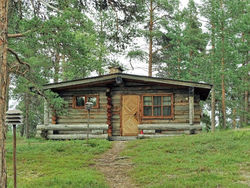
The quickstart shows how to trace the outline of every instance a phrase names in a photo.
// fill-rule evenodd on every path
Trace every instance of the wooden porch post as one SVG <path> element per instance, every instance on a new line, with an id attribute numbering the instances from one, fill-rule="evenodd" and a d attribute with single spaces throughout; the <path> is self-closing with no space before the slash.
<path id="1" fill-rule="evenodd" d="M 192 125 L 194 124 L 194 89 L 193 87 L 189 87 L 189 124 Z"/>
<path id="2" fill-rule="evenodd" d="M 47 100 L 44 98 L 44 124 L 46 127 L 49 123 L 49 112 Z"/>
<path id="3" fill-rule="evenodd" d="M 112 103 L 111 90 L 109 87 L 106 92 L 107 100 L 107 119 L 108 129 L 107 133 L 108 131 L 108 136 L 111 137 L 112 135 L 112 125 L 111 121 L 112 117 Z"/>

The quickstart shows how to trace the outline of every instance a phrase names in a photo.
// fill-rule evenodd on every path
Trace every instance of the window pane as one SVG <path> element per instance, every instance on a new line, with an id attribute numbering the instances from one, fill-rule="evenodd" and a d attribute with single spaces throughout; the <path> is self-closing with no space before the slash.
<path id="1" fill-rule="evenodd" d="M 88 100 L 87 102 L 91 102 L 93 103 L 93 107 L 95 107 L 97 104 L 97 97 L 87 97 L 87 101 Z"/>
<path id="2" fill-rule="evenodd" d="M 146 116 L 152 116 L 152 107 L 150 106 L 144 106 L 143 111 L 143 115 Z"/>
<path id="3" fill-rule="evenodd" d="M 159 105 L 160 107 L 161 103 L 161 96 L 154 96 L 153 99 L 153 104 L 155 105 Z"/>
<path id="4" fill-rule="evenodd" d="M 152 105 L 152 97 L 150 96 L 144 96 L 143 99 L 143 104 L 146 105 Z"/>
<path id="5" fill-rule="evenodd" d="M 85 104 L 85 97 L 83 96 L 79 96 L 81 97 L 76 97 L 76 106 L 84 106 Z"/>
<path id="6" fill-rule="evenodd" d="M 163 116 L 170 116 L 171 114 L 171 106 L 164 106 L 163 109 Z"/>
<path id="7" fill-rule="evenodd" d="M 161 107 L 155 107 L 154 106 L 153 111 L 154 116 L 161 116 Z"/>
<path id="8" fill-rule="evenodd" d="M 164 107 L 166 105 L 171 105 L 171 96 L 164 96 L 163 99 L 163 103 Z"/>

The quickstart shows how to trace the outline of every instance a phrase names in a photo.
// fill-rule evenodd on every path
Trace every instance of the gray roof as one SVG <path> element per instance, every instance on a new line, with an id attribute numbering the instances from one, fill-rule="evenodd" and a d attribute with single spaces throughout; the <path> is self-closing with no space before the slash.
<path id="1" fill-rule="evenodd" d="M 189 87 L 193 87 L 205 92 L 204 99 L 203 99 L 204 101 L 207 97 L 212 87 L 212 85 L 207 83 L 203 83 L 188 81 L 170 79 L 154 77 L 136 75 L 120 73 L 114 73 L 116 74 L 111 74 L 100 76 L 92 77 L 81 79 L 67 81 L 55 83 L 47 84 L 43 86 L 43 89 L 50 89 L 55 90 L 59 89 L 68 88 L 74 86 L 94 85 L 99 83 L 103 83 L 104 84 L 105 82 L 114 81 L 115 83 L 115 80 L 118 76 L 122 78 L 122 79 L 129 80 L 146 83 L 155 84 L 162 84 L 173 85 Z"/>

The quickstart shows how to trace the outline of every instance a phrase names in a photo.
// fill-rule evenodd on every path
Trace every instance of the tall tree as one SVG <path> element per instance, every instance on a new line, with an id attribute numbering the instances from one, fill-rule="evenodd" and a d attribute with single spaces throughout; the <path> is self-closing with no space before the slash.
<path id="1" fill-rule="evenodd" d="M 144 49 L 144 46 L 136 44 L 128 54 L 128 57 L 132 59 L 143 60 L 148 64 L 148 76 L 152 76 L 153 69 L 153 65 L 159 64 L 162 60 L 160 57 L 163 51 L 167 50 L 170 46 L 169 41 L 170 43 L 171 38 L 168 38 L 167 34 L 170 35 L 169 33 L 173 31 L 172 26 L 172 22 L 175 22 L 175 15 L 178 11 L 179 1 L 170 1 L 150 0 L 146 0 L 142 6 L 141 10 L 142 10 L 141 14 L 144 19 L 139 22 L 138 26 L 139 36 L 145 38 L 147 43 L 147 49 Z M 147 58 L 144 57 L 147 56 Z"/>
<path id="2" fill-rule="evenodd" d="M 8 0 L 3 0 L 1 1 L 0 2 L 0 187 L 4 187 L 3 188 L 7 187 L 7 172 L 6 168 L 5 147 L 6 133 L 5 128 L 6 130 L 5 123 L 5 116 L 6 100 L 7 80 L 7 37 L 8 29 L 7 25 L 8 5 Z"/>

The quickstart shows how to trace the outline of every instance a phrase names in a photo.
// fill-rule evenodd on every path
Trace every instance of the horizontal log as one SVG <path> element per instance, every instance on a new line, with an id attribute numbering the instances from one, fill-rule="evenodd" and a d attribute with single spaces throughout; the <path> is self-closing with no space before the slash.
<path id="1" fill-rule="evenodd" d="M 190 130 L 180 130 L 176 131 L 161 131 L 161 134 L 165 134 L 169 135 L 170 134 L 190 134 Z M 143 130 L 143 132 L 144 132 L 144 131 Z"/>
<path id="2" fill-rule="evenodd" d="M 177 119 L 189 119 L 189 115 L 187 114 L 183 115 L 175 114 L 174 118 Z M 195 114 L 194 118 L 196 119 L 200 119 L 200 114 Z"/>
<path id="3" fill-rule="evenodd" d="M 80 88 L 70 88 L 66 90 L 66 92 L 71 91 L 90 91 L 89 87 L 84 87 L 86 88 L 82 87 Z M 91 91 L 100 91 L 107 92 L 105 91 L 109 88 L 107 87 L 91 87 Z M 63 93 L 65 91 L 64 89 Z"/>
<path id="4" fill-rule="evenodd" d="M 88 88 L 90 90 L 84 91 L 65 91 L 58 94 L 63 97 L 78 95 L 99 95 L 99 97 L 101 92 L 104 93 L 101 91 L 92 91 Z"/>
<path id="5" fill-rule="evenodd" d="M 87 130 L 85 131 L 58 131 L 57 134 L 86 134 L 89 132 Z M 107 132 L 105 129 L 105 131 L 101 130 L 92 130 L 88 133 L 92 134 L 103 134 Z"/>
<path id="6" fill-rule="evenodd" d="M 47 137 L 48 139 L 59 140 L 65 140 L 78 139 L 82 140 L 87 138 L 87 134 L 69 134 L 65 135 L 61 134 L 57 134 L 55 135 L 48 135 Z M 89 134 L 89 138 L 107 139 L 108 138 L 108 134 L 104 134 L 98 135 Z"/>
<path id="7" fill-rule="evenodd" d="M 42 125 L 37 126 L 37 129 L 40 130 L 57 130 L 61 131 L 66 130 L 74 131 L 78 130 L 80 131 L 87 130 L 87 124 L 49 124 L 48 126 Z M 106 130 L 108 129 L 108 125 L 106 124 L 90 124 L 89 127 L 90 130 Z"/>
<path id="8" fill-rule="evenodd" d="M 94 134 L 104 134 L 104 131 L 102 130 L 92 130 L 91 133 Z"/>
<path id="9" fill-rule="evenodd" d="M 87 114 L 84 114 L 80 115 L 69 115 L 59 116 L 58 119 L 87 119 L 88 117 L 88 115 Z M 105 119 L 107 118 L 107 114 L 91 114 L 90 117 L 90 119 Z"/>
<path id="10" fill-rule="evenodd" d="M 57 122 L 59 124 L 72 124 L 70 123 L 79 124 L 87 124 L 88 119 L 87 121 L 87 119 L 58 119 Z M 91 125 L 92 124 L 101 124 L 106 122 L 108 120 L 106 119 L 90 119 L 89 121 Z"/>
<path id="11" fill-rule="evenodd" d="M 140 134 L 138 136 L 139 139 L 150 138 L 158 138 L 172 136 L 176 136 L 180 134 L 174 134 L 170 135 L 164 134 L 150 135 Z"/>
<path id="12" fill-rule="evenodd" d="M 66 111 L 65 115 L 69 114 L 80 115 L 81 115 L 85 114 L 86 116 L 87 112 L 85 109 L 74 109 L 70 108 L 72 109 L 67 109 L 67 113 Z M 92 109 L 90 113 L 93 114 L 105 114 L 107 113 L 106 108 L 102 109 Z"/>
<path id="13" fill-rule="evenodd" d="M 139 124 L 138 127 L 139 130 L 189 130 L 193 129 L 195 130 L 199 130 L 203 127 L 199 124 L 192 125 L 186 124 L 181 124 L 177 123 L 175 124 Z"/>
<path id="14" fill-rule="evenodd" d="M 155 130 L 143 130 L 143 134 L 155 134 Z"/>
<path id="15" fill-rule="evenodd" d="M 177 123 L 189 123 L 189 119 L 142 119 L 141 124 L 162 124 Z M 199 124 L 200 122 L 200 118 L 198 119 L 195 118 L 194 120 L 194 124 Z"/>
<path id="16" fill-rule="evenodd" d="M 177 112 L 177 109 L 174 113 L 175 117 L 177 115 L 187 115 L 190 113 L 188 111 L 184 111 L 178 110 Z M 196 110 L 195 113 L 195 115 L 201 115 L 201 110 Z"/>
<path id="17" fill-rule="evenodd" d="M 62 115 L 65 116 L 78 116 L 87 115 L 87 113 L 80 111 L 76 111 L 72 112 L 68 112 Z M 92 116 L 93 114 L 93 116 L 96 115 L 101 115 L 105 116 L 107 113 L 107 111 L 105 110 L 101 111 L 100 111 L 93 113 L 92 111 L 90 115 Z"/>
<path id="18" fill-rule="evenodd" d="M 181 106 L 176 106 L 175 104 L 174 109 L 174 111 L 180 110 L 184 111 L 188 111 L 189 109 L 189 105 Z M 199 110 L 200 109 L 200 105 L 195 105 L 194 108 L 195 110 Z"/>
<path id="19" fill-rule="evenodd" d="M 189 103 L 190 102 L 175 102 L 174 105 L 177 106 L 186 106 L 187 105 L 188 107 Z M 196 102 L 193 104 L 197 106 L 200 104 Z"/>
<path id="20" fill-rule="evenodd" d="M 81 131 L 77 130 L 79 131 L 58 131 L 58 134 L 87 134 L 87 130 L 85 131 Z"/>

